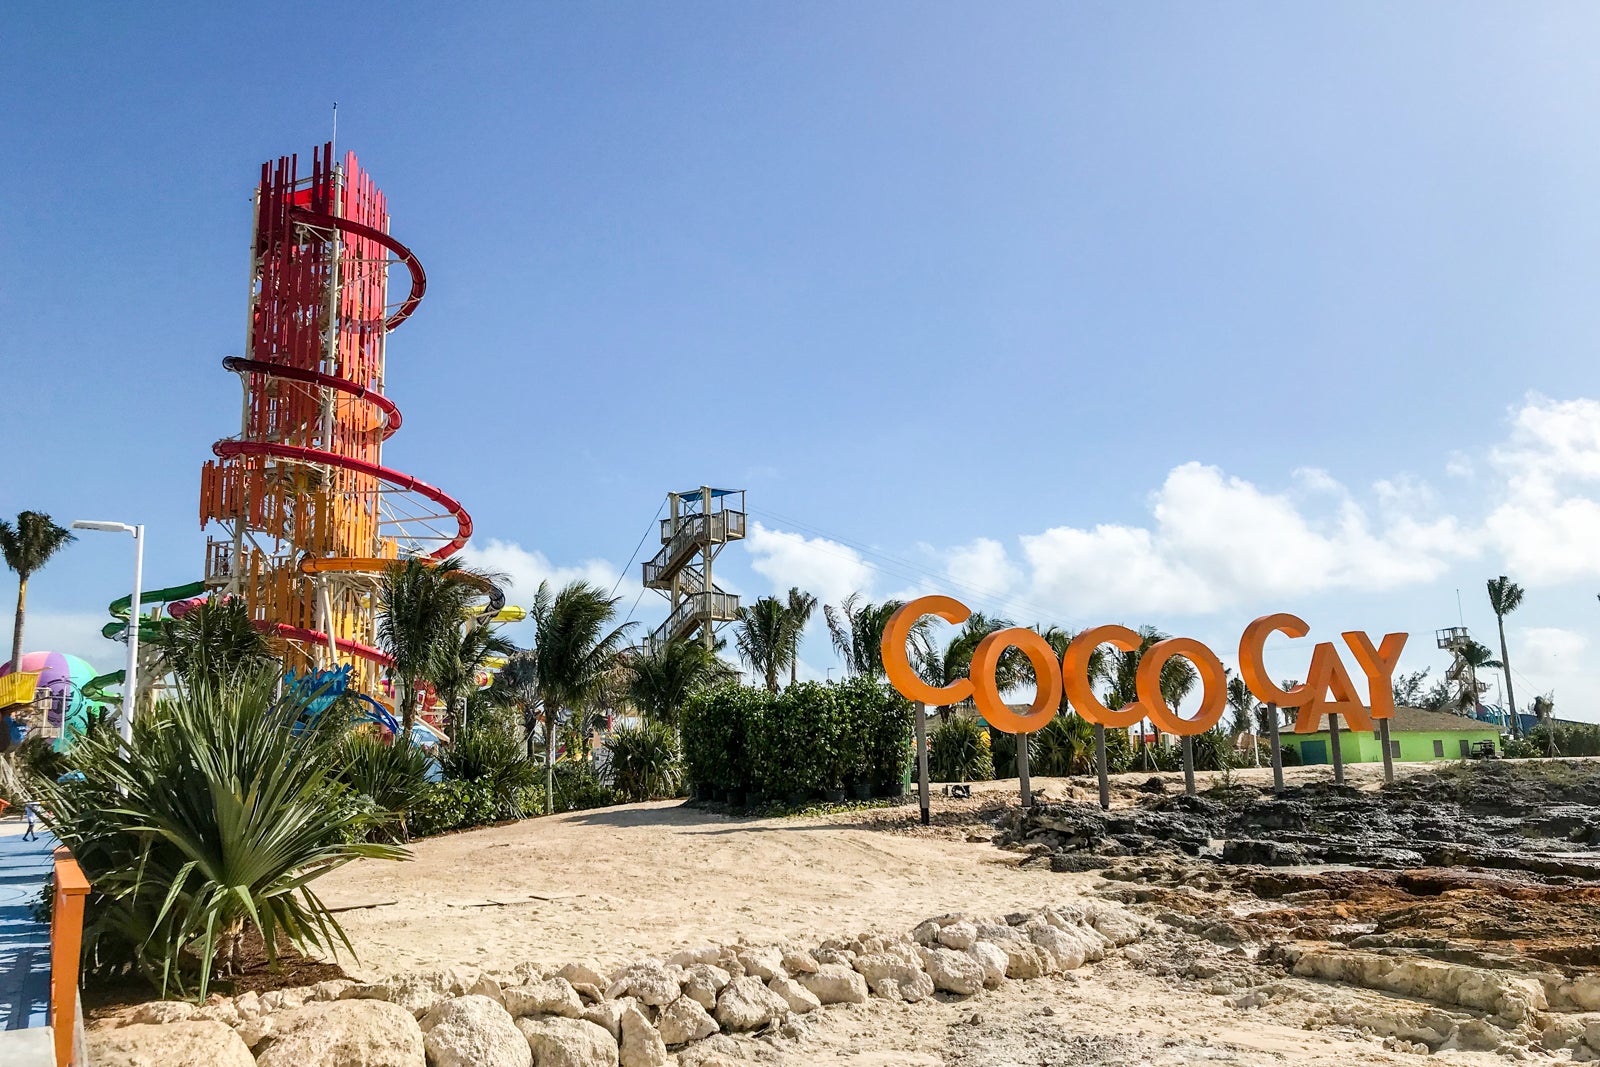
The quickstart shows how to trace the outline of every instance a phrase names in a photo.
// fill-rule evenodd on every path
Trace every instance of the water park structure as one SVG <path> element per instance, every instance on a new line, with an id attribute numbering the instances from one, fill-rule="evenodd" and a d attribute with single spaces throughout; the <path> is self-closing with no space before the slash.
<path id="1" fill-rule="evenodd" d="M 245 354 L 221 361 L 241 381 L 243 396 L 238 433 L 215 442 L 200 478 L 200 524 L 221 534 L 208 537 L 201 580 L 141 593 L 141 603 L 157 609 L 139 620 L 141 639 L 154 635 L 162 609 L 177 618 L 212 596 L 241 597 L 256 628 L 281 642 L 285 669 L 293 674 L 343 669 L 353 691 L 378 693 L 381 671 L 393 664 L 375 645 L 377 589 L 385 568 L 401 557 L 440 560 L 463 548 L 472 532 L 472 517 L 457 500 L 421 479 L 384 465 L 383 445 L 403 425 L 399 407 L 386 395 L 387 337 L 413 314 L 426 291 L 427 277 L 417 257 L 391 234 L 386 198 L 350 152 L 338 161 L 331 140 L 313 151 L 309 175 L 294 154 L 263 165 L 255 194 Z M 521 618 L 497 588 L 483 581 L 483 622 Z M 125 636 L 132 599 L 114 600 L 105 636 Z M 410 285 L 401 300 L 389 302 L 388 274 L 396 266 L 406 268 Z M 104 698 L 106 686 L 122 682 L 121 671 L 91 681 L 89 695 Z"/>

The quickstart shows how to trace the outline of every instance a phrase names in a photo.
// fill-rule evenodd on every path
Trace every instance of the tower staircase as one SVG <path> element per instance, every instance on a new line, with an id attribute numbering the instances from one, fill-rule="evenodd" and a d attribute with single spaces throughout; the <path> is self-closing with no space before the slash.
<path id="1" fill-rule="evenodd" d="M 713 489 L 704 485 L 697 491 L 668 494 L 669 515 L 660 522 L 661 547 L 653 558 L 643 563 L 642 584 L 663 594 L 673 605 L 666 620 L 645 638 L 645 649 L 652 653 L 670 641 L 697 634 L 708 648 L 712 647 L 717 626 L 738 617 L 739 597 L 721 590 L 713 581 L 713 561 L 727 543 L 745 538 L 744 490 Z"/>

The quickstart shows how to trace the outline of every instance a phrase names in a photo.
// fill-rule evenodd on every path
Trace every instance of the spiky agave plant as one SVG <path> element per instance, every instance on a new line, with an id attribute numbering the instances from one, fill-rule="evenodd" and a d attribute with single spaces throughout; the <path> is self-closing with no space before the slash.
<path id="1" fill-rule="evenodd" d="M 683 783 L 683 770 L 676 731 L 663 723 L 647 722 L 639 726 L 619 728 L 606 743 L 611 753 L 607 771 L 610 786 L 626 800 L 636 802 L 680 795 Z"/>
<path id="2" fill-rule="evenodd" d="M 92 964 L 102 969 L 135 966 L 165 993 L 170 988 L 205 996 L 214 974 L 231 972 L 247 926 L 260 930 L 269 962 L 276 966 L 280 934 L 302 951 L 354 949 L 335 918 L 311 887 L 316 878 L 358 857 L 404 859 L 403 848 L 362 841 L 368 820 L 337 779 L 337 749 L 349 724 L 334 712 L 306 718 L 303 699 L 274 703 L 275 675 L 265 670 L 217 682 L 183 684 L 137 727 L 131 746 L 112 731 L 91 732 L 69 754 L 76 776 L 41 786 L 48 825 L 71 849 L 95 889 L 85 934 Z"/>

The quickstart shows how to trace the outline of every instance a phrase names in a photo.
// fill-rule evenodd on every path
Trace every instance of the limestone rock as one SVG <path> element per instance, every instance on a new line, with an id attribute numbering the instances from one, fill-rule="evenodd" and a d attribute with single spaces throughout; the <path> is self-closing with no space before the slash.
<path id="1" fill-rule="evenodd" d="M 195 1016 L 197 1009 L 195 1005 L 186 1002 L 172 1001 L 154 1001 L 138 1005 L 130 1014 L 127 1024 L 144 1025 L 157 1025 L 188 1021 Z"/>
<path id="2" fill-rule="evenodd" d="M 936 937 L 939 944 L 952 949 L 964 951 L 972 946 L 977 940 L 977 928 L 972 922 L 960 921 L 940 928 Z"/>
<path id="3" fill-rule="evenodd" d="M 853 951 L 822 947 L 812 954 L 819 965 L 837 965 L 850 968 L 856 955 Z"/>
<path id="4" fill-rule="evenodd" d="M 747 975 L 752 975 L 766 981 L 783 972 L 782 954 L 776 947 L 767 946 L 755 948 L 748 948 L 738 953 L 738 958 Z"/>
<path id="5" fill-rule="evenodd" d="M 471 994 L 441 1002 L 433 1007 L 420 1023 L 428 1062 L 433 1067 L 532 1067 L 532 1054 L 529 1042 L 518 1030 L 510 1014 L 496 999 L 480 994 Z"/>
<path id="6" fill-rule="evenodd" d="M 924 949 L 924 962 L 928 976 L 932 979 L 936 989 L 960 995 L 973 995 L 984 987 L 984 970 L 980 964 L 965 953 L 946 948 Z"/>
<path id="7" fill-rule="evenodd" d="M 315 984 L 310 990 L 306 998 L 307 1001 L 328 1001 L 341 999 L 345 991 L 358 984 L 351 979 L 330 979 Z"/>
<path id="8" fill-rule="evenodd" d="M 785 975 L 777 975 L 767 983 L 769 989 L 785 1002 L 790 1010 L 800 1015 L 822 1007 L 819 998 L 795 980 Z"/>
<path id="9" fill-rule="evenodd" d="M 614 1000 L 603 1000 L 593 1006 L 586 1008 L 581 1015 L 581 1019 L 603 1027 L 617 1040 L 621 1040 L 621 1017 L 628 1008 L 637 1005 L 636 998 L 625 997 Z"/>
<path id="10" fill-rule="evenodd" d="M 624 996 L 633 996 L 646 1005 L 659 1006 L 669 1004 L 681 994 L 682 990 L 674 971 L 658 961 L 650 960 L 628 966 L 617 972 L 606 991 L 606 997 L 612 999 Z"/>
<path id="11" fill-rule="evenodd" d="M 1291 954 L 1292 972 L 1298 976 L 1340 982 L 1488 1012 L 1510 1026 L 1519 1025 L 1548 1007 L 1543 985 L 1536 980 L 1502 972 L 1422 958 L 1395 958 L 1367 952 L 1313 949 Z"/>
<path id="12" fill-rule="evenodd" d="M 1045 950 L 1027 940 L 986 942 L 1006 954 L 1006 977 L 1016 979 L 1034 979 L 1043 977 L 1056 971 L 1054 960 Z"/>
<path id="13" fill-rule="evenodd" d="M 373 998 L 396 1004 L 420 1018 L 438 1001 L 466 994 L 477 982 L 481 975 L 476 969 L 465 967 L 447 967 L 399 975 L 374 984 Z"/>
<path id="14" fill-rule="evenodd" d="M 1041 920 L 1031 923 L 1025 928 L 1034 944 L 1041 948 L 1050 957 L 1055 968 L 1062 970 L 1073 970 L 1083 966 L 1090 956 L 1092 943 L 1086 935 L 1089 931 L 1082 927 L 1072 931 L 1062 929 Z"/>
<path id="15" fill-rule="evenodd" d="M 666 1044 L 677 1045 L 700 1040 L 718 1032 L 720 1026 L 698 1002 L 685 995 L 663 1009 L 656 1023 L 658 1031 Z"/>
<path id="16" fill-rule="evenodd" d="M 809 952 L 798 950 L 789 950 L 783 954 L 781 962 L 784 969 L 791 977 L 811 973 L 816 973 L 818 962 Z"/>
<path id="17" fill-rule="evenodd" d="M 937 923 L 930 920 L 920 923 L 912 932 L 912 937 L 915 942 L 921 945 L 927 946 L 935 943 L 940 929 Z"/>
<path id="18" fill-rule="evenodd" d="M 515 1025 L 527 1040 L 532 1055 L 533 1067 L 619 1067 L 619 1043 L 602 1027 L 583 1020 L 553 1016 L 544 1018 L 520 1018 Z"/>
<path id="19" fill-rule="evenodd" d="M 706 964 L 715 963 L 723 951 L 718 945 L 704 945 L 679 950 L 671 954 L 668 958 L 668 963 L 687 969 L 696 964 Z"/>
<path id="20" fill-rule="evenodd" d="M 234 998 L 234 1006 L 241 1019 L 247 1020 L 259 1017 L 262 1013 L 259 995 L 253 991 L 249 991 Z"/>
<path id="21" fill-rule="evenodd" d="M 619 1052 L 620 1067 L 665 1067 L 668 1061 L 665 1042 L 657 1030 L 636 1006 L 629 1004 L 621 1016 L 621 1036 Z"/>
<path id="22" fill-rule="evenodd" d="M 765 1025 L 788 1010 L 788 1006 L 779 996 L 768 989 L 761 979 L 753 975 L 731 980 L 718 996 L 714 1016 L 720 1026 L 729 1031 L 749 1031 Z"/>
<path id="23" fill-rule="evenodd" d="M 732 976 L 721 968 L 711 964 L 698 963 L 688 967 L 682 985 L 683 995 L 690 997 L 709 1011 L 715 1006 L 717 994 L 732 980 Z"/>
<path id="24" fill-rule="evenodd" d="M 586 983 L 573 983 L 573 988 L 578 994 L 581 1001 L 595 1003 L 605 1000 L 603 990 L 597 986 Z"/>
<path id="25" fill-rule="evenodd" d="M 848 1003 L 864 1003 L 868 998 L 867 982 L 861 975 L 849 967 L 836 964 L 821 964 L 815 973 L 799 976 L 797 980 L 823 1004 Z"/>
<path id="26" fill-rule="evenodd" d="M 855 962 L 856 970 L 864 979 L 873 994 L 891 999 L 901 999 L 914 1003 L 934 994 L 933 982 L 923 970 L 920 957 L 906 960 L 897 955 L 890 955 L 885 953 L 859 957 Z"/>
<path id="27" fill-rule="evenodd" d="M 984 969 L 984 985 L 992 989 L 1005 981 L 1009 964 L 1008 954 L 998 946 L 989 942 L 978 941 L 965 951 Z"/>
<path id="28" fill-rule="evenodd" d="M 97 1067 L 254 1067 L 255 1060 L 245 1042 L 223 1023 L 209 1020 L 163 1023 L 136 1023 L 112 1029 L 88 1030 L 85 1036 L 88 1059 Z M 420 1057 L 414 1067 L 421 1067 Z"/>
<path id="29" fill-rule="evenodd" d="M 1142 933 L 1141 924 L 1137 918 L 1125 910 L 1101 903 L 1093 903 L 1087 912 L 1087 922 L 1113 945 L 1120 947 L 1139 939 Z"/>
<path id="30" fill-rule="evenodd" d="M 254 1019 L 242 1021 L 234 1028 L 235 1032 L 246 1045 L 254 1052 L 271 1035 L 274 1024 L 272 1016 L 260 1016 Z"/>
<path id="31" fill-rule="evenodd" d="M 603 990 L 610 984 L 597 967 L 584 961 L 566 963 L 555 972 L 555 976 L 564 979 L 575 987 L 581 984 L 588 984 Z"/>
<path id="32" fill-rule="evenodd" d="M 533 979 L 522 985 L 506 987 L 502 992 L 502 1002 L 509 1013 L 514 1017 L 534 1015 L 556 1015 L 569 1018 L 580 1018 L 584 1009 L 576 990 L 565 978 L 553 977 L 540 979 Z"/>
<path id="33" fill-rule="evenodd" d="M 476 995 L 489 997 L 499 1003 L 504 1004 L 504 993 L 502 983 L 497 979 L 488 975 L 482 975 L 467 991 L 466 995 Z"/>
<path id="34" fill-rule="evenodd" d="M 296 990 L 290 989 L 272 990 L 261 995 L 261 1004 L 263 1012 L 268 1014 L 300 1007 L 306 1002 L 306 998 Z"/>
<path id="35" fill-rule="evenodd" d="M 315 1003 L 275 1016 L 272 1032 L 257 1060 L 257 1067 L 346 1067 L 355 1063 L 365 1067 L 425 1067 L 423 1036 L 414 1015 L 404 1007 L 387 1001 L 358 999 Z"/>

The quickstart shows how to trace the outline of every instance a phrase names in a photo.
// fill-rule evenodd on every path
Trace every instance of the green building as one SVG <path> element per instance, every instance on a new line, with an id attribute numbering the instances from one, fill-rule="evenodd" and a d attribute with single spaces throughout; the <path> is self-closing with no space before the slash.
<path id="1" fill-rule="evenodd" d="M 1455 760 L 1469 757 L 1480 743 L 1487 742 L 1500 754 L 1500 731 L 1494 724 L 1446 712 L 1402 707 L 1396 709 L 1389 726 L 1391 757 L 1397 761 Z M 1332 764 L 1332 741 L 1324 716 L 1322 732 L 1301 734 L 1285 732 L 1279 736 L 1283 748 L 1296 751 L 1303 765 Z M 1376 732 L 1356 732 L 1348 729 L 1341 719 L 1339 734 L 1340 753 L 1345 763 L 1380 762 L 1384 756 Z"/>

